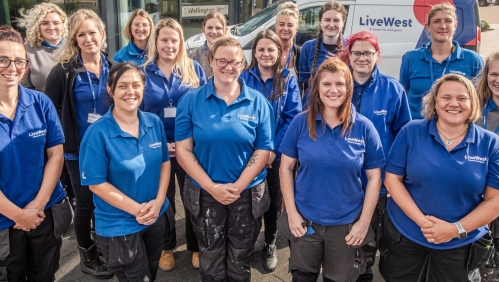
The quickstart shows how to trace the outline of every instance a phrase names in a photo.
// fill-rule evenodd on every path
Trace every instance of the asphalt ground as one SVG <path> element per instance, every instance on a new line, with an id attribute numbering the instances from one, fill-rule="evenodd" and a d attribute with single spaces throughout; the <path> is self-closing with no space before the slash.
<path id="1" fill-rule="evenodd" d="M 183 282 L 200 281 L 199 273 L 190 265 L 191 253 L 186 250 L 185 233 L 185 221 L 182 204 L 177 190 L 176 203 L 177 211 L 176 220 L 178 245 L 175 254 L 176 262 L 176 266 L 174 270 L 170 272 L 158 271 L 157 281 Z M 263 228 L 257 241 L 254 255 L 251 261 L 252 271 L 252 281 L 264 282 L 285 281 L 291 281 L 291 276 L 288 272 L 288 267 L 289 249 L 287 246 L 287 242 L 282 236 L 278 235 L 277 246 L 277 251 L 279 263 L 277 269 L 271 273 L 267 273 L 262 266 Z M 56 275 L 56 281 L 66 282 L 75 281 L 117 281 L 117 279 L 101 280 L 93 279 L 79 271 L 79 255 L 76 246 L 76 241 L 72 227 L 64 236 L 63 244 L 61 252 L 60 268 Z M 495 6 L 480 7 L 481 19 L 486 21 L 491 25 L 491 29 L 482 33 L 482 41 L 480 49 L 480 54 L 484 57 L 494 50 L 499 49 L 499 5 Z M 374 282 L 380 282 L 384 281 L 377 268 L 377 260 L 374 269 Z M 318 281 L 322 281 L 321 277 Z"/>

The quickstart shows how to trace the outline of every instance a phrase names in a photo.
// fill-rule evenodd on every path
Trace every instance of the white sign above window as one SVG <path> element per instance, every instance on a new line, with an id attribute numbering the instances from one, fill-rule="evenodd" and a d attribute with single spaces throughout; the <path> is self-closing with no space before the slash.
<path id="1" fill-rule="evenodd" d="M 220 13 L 224 15 L 228 15 L 228 5 L 208 5 L 196 6 L 192 6 L 188 5 L 190 6 L 182 6 L 182 18 L 187 17 L 203 17 L 212 12 L 216 12 Z"/>

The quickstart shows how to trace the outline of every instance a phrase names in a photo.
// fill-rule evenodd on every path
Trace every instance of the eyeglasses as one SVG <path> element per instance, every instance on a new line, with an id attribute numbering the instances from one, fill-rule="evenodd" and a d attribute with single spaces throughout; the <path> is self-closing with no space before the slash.
<path id="1" fill-rule="evenodd" d="M 351 51 L 350 54 L 354 59 L 358 59 L 362 56 L 364 56 L 365 59 L 372 59 L 373 57 L 377 52 L 371 52 L 367 51 L 363 52 L 357 51 Z"/>
<path id="2" fill-rule="evenodd" d="M 149 23 L 141 23 L 143 24 L 139 23 L 132 23 L 132 26 L 136 28 L 141 28 L 139 27 L 148 28 L 150 26 Z"/>
<path id="3" fill-rule="evenodd" d="M 0 68 L 8 68 L 13 61 L 17 69 L 22 69 L 26 68 L 27 64 L 28 64 L 29 60 L 24 59 L 20 59 L 12 60 L 4 58 L 0 58 Z"/>
<path id="4" fill-rule="evenodd" d="M 41 25 L 42 28 L 47 29 L 51 27 L 52 26 L 56 28 L 59 28 L 62 24 L 62 22 L 42 22 Z"/>
<path id="5" fill-rule="evenodd" d="M 238 61 L 232 60 L 234 61 L 228 61 L 225 59 L 214 59 L 218 67 L 224 68 L 228 65 L 230 64 L 233 68 L 239 68 L 241 67 L 243 62 L 242 61 Z"/>

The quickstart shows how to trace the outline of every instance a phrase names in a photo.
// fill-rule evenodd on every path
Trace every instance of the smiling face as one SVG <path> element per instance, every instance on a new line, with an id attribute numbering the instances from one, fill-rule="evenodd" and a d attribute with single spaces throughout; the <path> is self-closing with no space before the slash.
<path id="1" fill-rule="evenodd" d="M 492 96 L 496 98 L 497 99 L 494 100 L 499 101 L 499 60 L 494 60 L 490 62 L 489 67 L 489 71 L 487 77 L 488 86 L 492 92 Z"/>
<path id="2" fill-rule="evenodd" d="M 431 35 L 432 41 L 443 42 L 448 41 L 452 41 L 452 39 L 458 23 L 450 12 L 445 10 L 441 10 L 436 12 L 431 18 L 428 23 L 427 28 Z"/>
<path id="3" fill-rule="evenodd" d="M 325 12 L 324 13 L 320 22 L 320 25 L 323 32 L 324 36 L 333 37 L 337 37 L 342 30 L 343 30 L 344 24 L 344 20 L 342 14 L 334 10 L 329 10 Z"/>
<path id="4" fill-rule="evenodd" d="M 149 37 L 151 30 L 152 26 L 151 28 L 149 21 L 145 18 L 141 16 L 137 15 L 132 21 L 130 26 L 132 35 L 133 37 L 133 41 L 134 43 L 141 42 L 146 42 Z"/>
<path id="5" fill-rule="evenodd" d="M 282 41 L 286 41 L 293 40 L 293 39 L 296 34 L 298 30 L 298 25 L 293 17 L 288 15 L 283 15 L 277 19 L 275 27 L 276 31 L 276 33 Z"/>
<path id="6" fill-rule="evenodd" d="M 255 49 L 254 55 L 257 61 L 260 68 L 271 68 L 277 61 L 279 57 L 279 52 L 278 47 L 271 39 L 263 38 L 259 40 Z"/>
<path id="7" fill-rule="evenodd" d="M 81 24 L 76 34 L 76 41 L 78 46 L 83 54 L 94 55 L 100 52 L 103 42 L 104 35 L 104 31 L 99 31 L 99 30 L 94 20 L 90 19 L 85 19 Z"/>
<path id="8" fill-rule="evenodd" d="M 158 55 L 158 59 L 167 62 L 171 62 L 175 61 L 179 51 L 180 45 L 180 37 L 177 31 L 172 28 L 168 27 L 164 27 L 159 30 L 158 38 L 157 36 L 156 44 Z"/>
<path id="9" fill-rule="evenodd" d="M 122 74 L 116 83 L 115 92 L 111 94 L 112 89 L 108 85 L 108 91 L 113 99 L 116 110 L 127 112 L 132 112 L 137 110 L 142 101 L 144 88 L 144 83 L 140 75 L 134 70 L 128 70 Z"/>
<path id="10" fill-rule="evenodd" d="M 438 116 L 438 120 L 448 126 L 459 126 L 465 124 L 471 114 L 471 100 L 467 88 L 462 83 L 455 81 L 445 81 L 440 87 L 437 93 L 436 98 L 435 109 Z"/>
<path id="11" fill-rule="evenodd" d="M 210 18 L 212 19 L 207 20 L 204 27 L 203 26 L 203 31 L 205 35 L 207 41 L 210 46 L 219 38 L 225 36 L 225 32 L 223 25 L 218 18 Z"/>
<path id="12" fill-rule="evenodd" d="M 52 12 L 45 15 L 41 22 L 40 27 L 40 33 L 44 41 L 54 45 L 58 44 L 62 38 L 63 26 L 63 22 L 59 14 L 55 12 Z"/>
<path id="13" fill-rule="evenodd" d="M 20 82 L 26 73 L 27 67 L 23 69 L 21 68 L 16 68 L 15 63 L 11 62 L 9 66 L 5 68 L 0 68 L 0 89 L 4 89 L 12 87 L 17 87 L 19 82 Z M 26 59 L 26 50 L 22 44 L 16 42 L 8 41 L 2 40 L 4 41 L 0 41 L 0 58 L 12 60 L 21 59 Z"/>
<path id="14" fill-rule="evenodd" d="M 216 61 L 224 59 L 227 62 L 239 62 L 243 60 L 243 55 L 240 49 L 236 47 L 232 46 L 223 46 L 218 48 L 213 55 L 214 60 L 211 60 L 210 65 L 213 70 L 213 75 L 215 84 L 228 84 L 236 82 L 237 84 L 237 79 L 242 71 L 243 66 L 242 65 L 238 68 L 233 67 L 230 63 L 225 66 L 219 67 Z"/>
<path id="15" fill-rule="evenodd" d="M 324 106 L 324 111 L 333 111 L 337 113 L 340 107 L 344 104 L 347 97 L 347 90 L 346 81 L 343 73 L 339 72 L 334 72 L 334 73 L 326 71 L 322 75 L 321 79 L 319 81 L 319 92 L 320 98 Z"/>
<path id="16" fill-rule="evenodd" d="M 374 46 L 370 43 L 366 41 L 357 40 L 352 46 L 350 53 L 350 63 L 352 68 L 354 72 L 359 74 L 364 75 L 372 74 L 373 71 L 378 58 L 378 53 Z M 375 53 L 371 58 L 367 59 L 365 55 L 365 52 Z M 355 56 L 355 52 L 360 52 L 364 54 L 359 57 Z"/>

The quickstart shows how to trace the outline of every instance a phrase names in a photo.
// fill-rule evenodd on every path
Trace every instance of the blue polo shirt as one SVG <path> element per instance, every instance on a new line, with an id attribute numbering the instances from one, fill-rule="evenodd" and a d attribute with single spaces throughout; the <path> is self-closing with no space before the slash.
<path id="1" fill-rule="evenodd" d="M 363 169 L 371 169 L 380 168 L 385 165 L 385 159 L 381 142 L 378 134 L 372 123 L 366 118 L 355 112 L 351 114 L 352 128 L 342 137 L 343 123 L 333 128 L 324 123 L 320 114 L 316 117 L 316 124 L 317 140 L 313 140 L 310 136 L 307 121 L 308 112 L 303 112 L 296 116 L 289 127 L 279 149 L 285 155 L 298 160 L 300 164 L 294 186 L 295 203 L 298 210 L 305 218 L 325 226 L 349 224 L 358 218 L 362 211 L 365 193 L 362 187 L 361 176 Z"/>
<path id="2" fill-rule="evenodd" d="M 113 105 L 108 112 L 91 126 L 81 143 L 80 152 L 80 164 L 81 182 L 83 186 L 95 185 L 107 182 L 138 203 L 145 203 L 156 198 L 159 185 L 161 167 L 163 163 L 170 160 L 164 132 L 161 121 L 154 114 L 137 112 L 140 120 L 139 129 L 139 139 L 121 130 L 112 114 Z M 95 207 L 96 233 L 100 236 L 107 237 L 113 237 L 127 235 L 139 232 L 148 226 L 137 223 L 135 216 L 113 206 L 94 194 L 93 198 Z M 164 213 L 169 203 L 167 197 L 159 215 Z"/>
<path id="3" fill-rule="evenodd" d="M 411 116 L 405 90 L 401 84 L 393 78 L 380 73 L 376 65 L 372 75 L 373 76 L 361 85 L 354 80 L 354 90 L 352 99 L 352 103 L 355 107 L 357 111 L 370 120 L 374 125 L 380 137 L 383 147 L 383 151 L 387 154 L 400 129 L 411 120 Z M 379 196 L 383 196 L 388 193 L 383 184 Z M 367 182 L 367 176 L 363 173 L 363 186 L 365 189 Z M 384 179 L 384 172 L 381 177 Z"/>
<path id="4" fill-rule="evenodd" d="M 284 92 L 277 100 L 271 101 L 272 89 L 274 82 L 274 77 L 267 79 L 264 83 L 257 65 L 256 67 L 250 70 L 246 70 L 241 73 L 240 77 L 243 78 L 247 86 L 260 92 L 269 100 L 273 108 L 274 120 L 275 127 L 274 148 L 277 155 L 275 160 L 280 160 L 281 153 L 277 150 L 288 127 L 295 116 L 302 111 L 300 91 L 295 76 L 291 75 L 289 69 L 284 69 L 283 72 Z"/>
<path id="5" fill-rule="evenodd" d="M 470 123 L 467 134 L 461 143 L 449 152 L 439 136 L 436 126 L 436 118 L 430 121 L 424 120 L 417 120 L 409 122 L 399 133 L 388 155 L 386 171 L 404 177 L 403 182 L 407 190 L 423 214 L 431 215 L 448 222 L 452 223 L 460 220 L 472 211 L 483 201 L 483 197 L 486 185 L 499 190 L 499 136 Z M 480 227 L 476 230 L 468 230 L 468 237 L 464 239 L 455 238 L 448 242 L 436 245 L 429 243 L 423 235 L 419 226 L 406 215 L 393 199 L 389 198 L 387 205 L 387 212 L 399 232 L 412 241 L 423 246 L 434 249 L 447 249 L 456 248 L 478 240 L 487 232 L 487 226 Z"/>
<path id="6" fill-rule="evenodd" d="M 431 72 L 433 72 L 435 81 L 439 79 L 445 70 L 445 74 L 453 73 L 462 75 L 470 79 L 474 78 L 480 73 L 483 68 L 483 61 L 479 54 L 473 51 L 467 49 L 461 48 L 457 41 L 453 41 L 456 50 L 451 54 L 449 64 L 446 70 L 447 59 L 439 63 L 433 58 L 430 52 L 431 43 L 424 47 L 409 51 L 403 55 L 400 71 L 400 82 L 404 87 L 407 92 L 411 113 L 413 119 L 422 119 L 421 111 L 422 99 L 430 90 L 433 83 L 431 79 Z M 434 68 L 430 69 L 430 61 L 431 61 Z"/>
<path id="7" fill-rule="evenodd" d="M 215 93 L 214 82 L 213 78 L 207 84 L 188 93 L 181 98 L 178 105 L 175 132 L 175 141 L 181 141 L 192 137 L 194 145 L 194 154 L 201 166 L 214 183 L 235 183 L 245 168 L 252 154 L 256 149 L 267 150 L 274 150 L 273 143 L 274 130 L 272 108 L 267 99 L 258 92 L 246 86 L 244 79 L 238 78 L 241 94 L 229 105 Z M 259 184 L 265 180 L 267 172 L 265 167 L 246 188 L 247 189 Z M 202 187 L 189 176 L 189 177 L 198 188 Z"/>
<path id="8" fill-rule="evenodd" d="M 127 45 L 122 48 L 117 52 L 116 53 L 113 58 L 114 61 L 120 63 L 129 62 L 133 62 L 138 66 L 143 64 L 146 58 L 146 50 L 143 50 L 137 47 L 134 43 L 130 41 Z"/>
<path id="9" fill-rule="evenodd" d="M 0 190 L 8 200 L 20 208 L 23 208 L 37 196 L 43 179 L 44 169 L 47 162 L 46 150 L 57 145 L 64 143 L 64 136 L 57 112 L 50 99 L 43 93 L 18 86 L 19 98 L 14 119 L 12 120 L 0 113 Z M 58 181 L 56 186 L 44 209 L 48 209 L 65 197 L 65 192 Z M 0 213 L 0 230 L 14 226 L 14 222 Z"/>
<path id="10" fill-rule="evenodd" d="M 171 99 L 173 107 L 177 108 L 178 102 L 181 97 L 193 89 L 190 85 L 182 85 L 182 80 L 173 71 L 168 79 L 158 67 L 155 61 L 146 66 L 146 82 L 143 100 L 140 109 L 146 112 L 150 112 L 155 114 L 162 120 L 168 143 L 174 142 L 175 118 L 171 117 L 165 117 L 165 108 L 170 107 L 170 99 Z M 192 61 L 194 65 L 194 69 L 200 81 L 200 86 L 206 84 L 206 77 L 204 72 L 198 62 Z M 177 110 L 177 117 L 178 115 L 178 108 Z"/>

